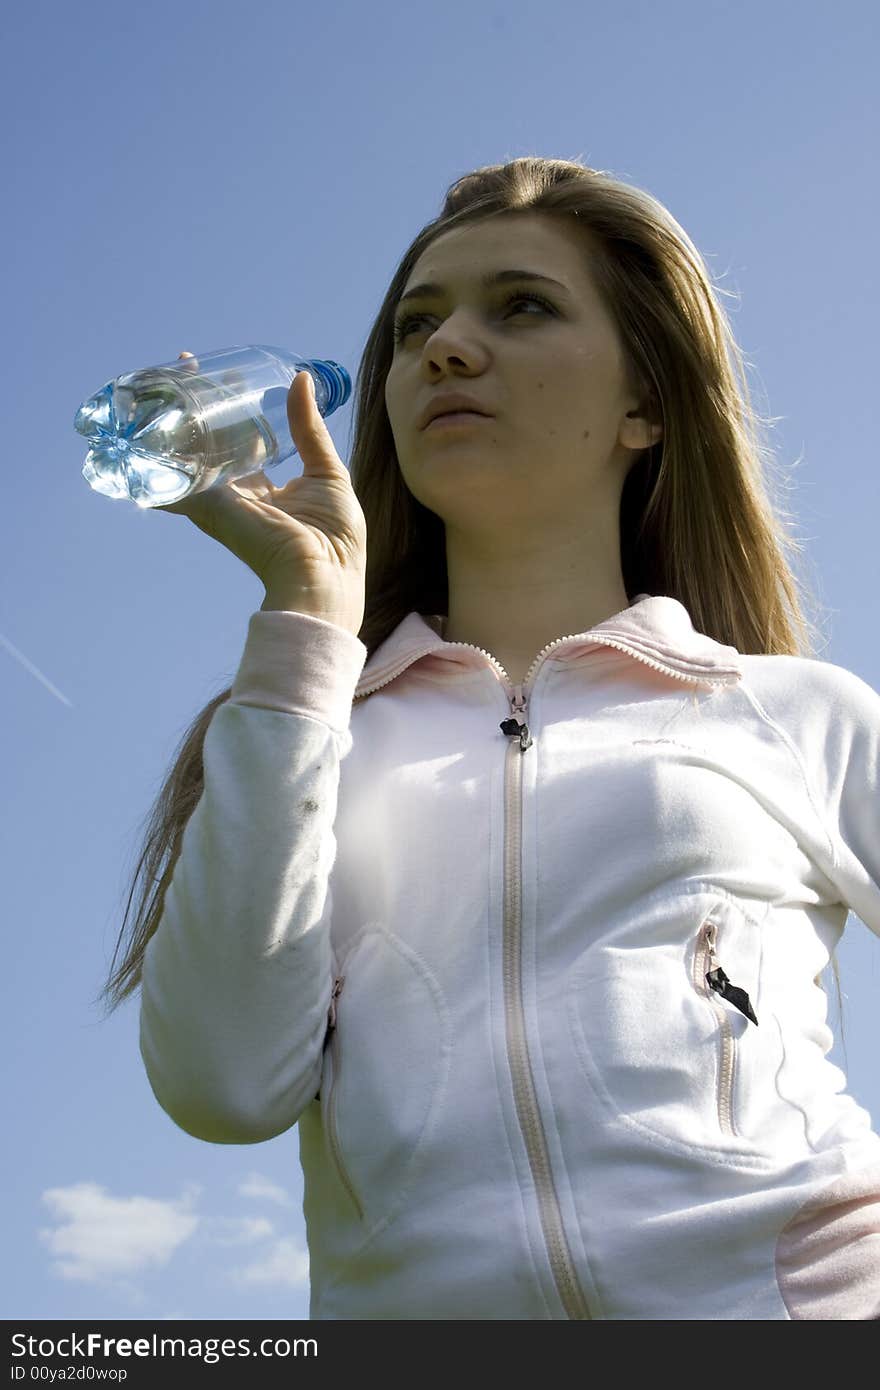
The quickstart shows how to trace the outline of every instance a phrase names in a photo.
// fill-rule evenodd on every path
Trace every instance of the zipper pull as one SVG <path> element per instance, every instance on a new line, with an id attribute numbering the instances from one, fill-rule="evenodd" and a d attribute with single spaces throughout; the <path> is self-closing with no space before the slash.
<path id="1" fill-rule="evenodd" d="M 328 1015 L 328 1032 L 336 1028 L 336 1019 L 337 1009 L 336 1000 L 341 991 L 344 981 L 344 977 L 337 977 L 334 981 L 333 988 L 331 993 L 330 1004 Z"/>
<path id="2" fill-rule="evenodd" d="M 500 728 L 505 735 L 519 735 L 521 751 L 523 751 L 532 746 L 533 741 L 525 717 L 525 713 L 527 706 L 527 701 L 523 693 L 523 685 L 515 685 L 511 707 L 514 717 L 501 721 Z"/>
<path id="3" fill-rule="evenodd" d="M 731 984 L 723 969 L 719 967 L 707 973 L 706 978 L 711 988 L 717 992 L 725 998 L 757 1025 L 758 1021 L 753 1011 L 747 992 Z"/>
<path id="4" fill-rule="evenodd" d="M 759 1024 L 746 991 L 731 984 L 726 974 L 719 964 L 715 954 L 716 936 L 716 928 L 714 923 L 707 923 L 705 931 L 710 967 L 705 977 L 710 988 L 719 994 L 757 1025 Z"/>

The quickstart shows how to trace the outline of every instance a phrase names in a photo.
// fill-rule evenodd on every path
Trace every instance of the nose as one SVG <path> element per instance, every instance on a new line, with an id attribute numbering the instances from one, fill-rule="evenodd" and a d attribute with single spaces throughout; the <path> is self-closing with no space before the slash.
<path id="1" fill-rule="evenodd" d="M 475 336 L 467 332 L 463 318 L 456 326 L 451 319 L 441 324 L 427 338 L 423 349 L 422 364 L 430 369 L 440 367 L 462 371 L 479 371 L 485 362 L 485 353 Z"/>

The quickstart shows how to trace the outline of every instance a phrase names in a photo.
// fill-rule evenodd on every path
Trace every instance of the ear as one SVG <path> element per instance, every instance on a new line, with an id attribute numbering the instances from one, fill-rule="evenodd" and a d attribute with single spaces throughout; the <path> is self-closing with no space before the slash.
<path id="1" fill-rule="evenodd" d="M 624 447 L 641 450 L 651 447 L 661 439 L 663 434 L 662 426 L 654 417 L 647 407 L 642 407 L 628 411 L 621 424 L 619 435 L 619 441 Z"/>

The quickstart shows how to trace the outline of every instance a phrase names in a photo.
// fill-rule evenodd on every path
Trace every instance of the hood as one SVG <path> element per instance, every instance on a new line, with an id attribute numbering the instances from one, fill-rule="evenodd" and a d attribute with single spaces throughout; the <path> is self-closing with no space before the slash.
<path id="1" fill-rule="evenodd" d="M 537 654 L 524 685 L 529 688 L 544 660 L 573 661 L 595 646 L 611 646 L 677 679 L 711 687 L 736 683 L 743 677 L 738 649 L 722 644 L 694 628 L 686 606 L 670 596 L 639 594 L 628 607 L 585 632 L 557 639 Z M 470 644 L 444 641 L 446 616 L 410 612 L 367 660 L 355 691 L 355 701 L 388 684 L 412 664 L 428 656 L 460 665 L 487 665 L 492 655 Z"/>

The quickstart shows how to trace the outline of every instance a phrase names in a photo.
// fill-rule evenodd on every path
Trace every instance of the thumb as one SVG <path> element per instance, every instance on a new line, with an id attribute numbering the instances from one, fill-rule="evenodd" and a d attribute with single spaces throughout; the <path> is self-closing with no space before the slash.
<path id="1" fill-rule="evenodd" d="M 335 447 L 332 437 L 316 404 L 313 379 L 308 369 L 300 369 L 294 378 L 287 395 L 287 417 L 293 440 L 302 459 L 305 472 L 318 473 L 335 472 L 344 467 Z"/>

